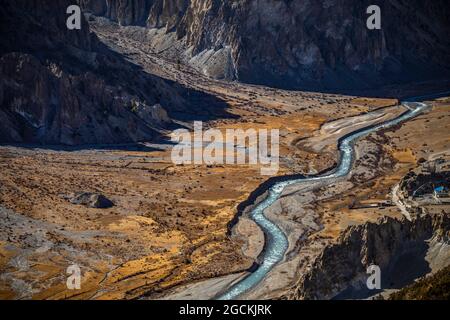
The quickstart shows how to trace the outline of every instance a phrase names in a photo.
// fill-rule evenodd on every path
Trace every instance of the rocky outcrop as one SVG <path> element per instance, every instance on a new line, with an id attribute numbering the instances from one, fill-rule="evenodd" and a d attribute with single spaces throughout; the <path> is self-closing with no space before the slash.
<path id="1" fill-rule="evenodd" d="M 237 1 L 195 0 L 153 0 L 150 6 L 147 22 L 149 27 L 166 28 L 168 32 L 175 31 L 179 38 L 186 41 L 188 51 L 194 57 L 207 53 L 207 57 L 214 57 L 217 65 L 223 64 L 223 70 L 234 69 L 220 73 L 230 79 L 236 78 L 244 82 L 255 83 L 287 88 L 338 89 L 371 88 L 392 83 L 450 76 L 450 44 L 448 36 L 450 29 L 450 10 L 445 0 L 439 0 L 429 3 L 419 0 L 388 0 L 378 1 L 382 15 L 382 30 L 368 30 L 366 26 L 366 9 L 373 2 L 367 1 L 339 0 L 316 1 L 312 0 L 298 1 L 251 0 Z M 133 16 L 133 6 L 121 5 L 120 9 L 126 11 L 126 16 Z M 209 59 L 194 59 L 194 65 L 199 62 L 211 69 Z M 119 1 L 133 4 L 137 1 Z M 138 18 L 137 24 L 142 24 L 142 18 Z M 212 70 L 211 75 L 216 75 L 218 71 Z M 142 8 L 141 14 L 148 12 Z M 218 51 L 220 59 L 215 56 Z"/>
<path id="2" fill-rule="evenodd" d="M 92 208 L 96 208 L 101 209 L 110 208 L 115 205 L 114 204 L 114 203 L 103 195 L 102 194 L 85 192 L 80 192 L 71 196 L 69 200 L 72 204 L 83 205 Z"/>
<path id="3" fill-rule="evenodd" d="M 174 110 L 189 108 L 189 104 L 181 98 L 182 89 L 141 71 L 138 67 L 127 62 L 104 46 L 90 31 L 87 23 L 83 17 L 81 30 L 68 30 L 66 26 L 66 8 L 72 3 L 68 0 L 20 1 L 6 1 L 0 8 L 0 34 L 2 39 L 0 47 L 0 118 L 2 125 L 0 129 L 0 142 L 24 142 L 72 145 L 102 143 L 117 143 L 149 140 L 160 134 L 152 128 L 155 123 L 159 124 L 170 122 L 165 109 Z M 138 110 L 132 109 L 136 104 L 160 107 Z M 93 6 L 100 12 L 101 7 Z"/>
<path id="4" fill-rule="evenodd" d="M 419 216 L 410 221 L 405 219 L 399 220 L 387 217 L 382 218 L 378 223 L 367 223 L 363 225 L 349 227 L 340 237 L 336 243 L 326 247 L 321 254 L 317 257 L 309 271 L 301 277 L 289 298 L 296 299 L 364 298 L 373 294 L 366 288 L 367 268 L 373 264 L 378 265 L 381 270 L 382 289 L 401 288 L 433 270 L 443 268 L 450 263 L 449 237 L 450 233 L 450 214 L 444 213 L 431 216 L 427 215 Z"/>

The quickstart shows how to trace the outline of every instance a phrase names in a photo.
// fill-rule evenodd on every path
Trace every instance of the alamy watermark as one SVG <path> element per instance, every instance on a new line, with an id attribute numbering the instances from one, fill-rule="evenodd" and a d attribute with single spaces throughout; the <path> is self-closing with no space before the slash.
<path id="1" fill-rule="evenodd" d="M 271 129 L 270 131 L 266 129 L 226 129 L 224 135 L 220 129 L 210 129 L 203 131 L 203 123 L 195 120 L 193 133 L 186 129 L 179 129 L 172 132 L 171 137 L 172 142 L 178 143 L 173 148 L 171 154 L 172 162 L 176 164 L 204 164 L 208 165 L 221 164 L 231 165 L 236 164 L 241 165 L 245 164 L 254 165 L 261 165 L 260 169 L 261 175 L 275 175 L 279 169 L 279 129 Z"/>
<path id="2" fill-rule="evenodd" d="M 380 30 L 381 28 L 381 10 L 379 6 L 377 5 L 371 5 L 367 8 L 366 13 L 370 15 L 367 20 L 366 25 L 369 30 Z"/>
<path id="3" fill-rule="evenodd" d="M 81 288 L 81 271 L 80 267 L 76 264 L 73 264 L 67 268 L 66 272 L 69 276 L 66 281 L 66 283 L 67 289 L 72 290 L 80 290 Z"/>
<path id="4" fill-rule="evenodd" d="M 367 269 L 366 273 L 370 275 L 367 280 L 366 283 L 368 289 L 371 290 L 377 290 L 381 289 L 381 270 L 379 266 L 377 265 L 370 265 Z"/>
<path id="5" fill-rule="evenodd" d="M 80 30 L 81 28 L 81 8 L 77 5 L 71 5 L 67 7 L 66 13 L 71 16 L 69 16 L 66 21 L 66 25 L 69 30 Z"/>

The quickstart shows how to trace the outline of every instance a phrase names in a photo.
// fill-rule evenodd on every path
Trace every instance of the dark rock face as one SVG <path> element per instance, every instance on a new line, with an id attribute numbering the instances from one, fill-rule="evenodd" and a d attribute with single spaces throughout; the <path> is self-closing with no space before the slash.
<path id="1" fill-rule="evenodd" d="M 122 25 L 145 25 L 148 17 L 150 8 L 154 1 L 152 0 L 78 0 L 78 2 L 85 10 L 97 15 L 99 15 L 107 17 L 113 21 L 117 22 Z"/>
<path id="2" fill-rule="evenodd" d="M 1 18 L 0 22 L 2 26 L 0 30 L 2 38 L 0 49 L 1 53 L 7 52 L 36 51 L 56 51 L 64 48 L 67 51 L 78 49 L 88 51 L 92 50 L 94 40 L 90 33 L 87 22 L 82 18 L 81 30 L 68 30 L 66 26 L 66 20 L 68 16 L 65 9 L 74 2 L 60 0 L 56 1 L 46 0 L 40 1 L 36 1 L 16 0 L 18 1 L 3 1 L 0 10 Z"/>
<path id="3" fill-rule="evenodd" d="M 450 43 L 446 35 L 450 30 L 450 10 L 444 1 L 435 1 L 431 6 L 422 1 L 387 0 L 379 2 L 382 12 L 382 30 L 371 31 L 366 28 L 366 8 L 370 5 L 369 1 L 336 0 L 322 1 L 289 1 L 253 0 L 239 2 L 193 1 L 181 26 L 181 34 L 186 33 L 189 44 L 194 46 L 197 52 L 207 48 L 216 48 L 220 46 L 231 46 L 238 79 L 245 82 L 252 82 L 284 87 L 329 88 L 342 88 L 369 87 L 397 80 L 419 78 L 439 74 L 441 65 L 450 66 Z M 205 13 L 204 7 L 209 8 Z"/>
<path id="4" fill-rule="evenodd" d="M 97 15 L 101 16 L 106 14 L 107 10 L 107 5 L 106 0 L 105 1 L 91 0 L 78 0 L 79 5 L 85 9 L 85 10 Z"/>
<path id="5" fill-rule="evenodd" d="M 431 256 L 439 267 L 445 267 L 449 252 L 447 248 L 450 240 L 450 214 L 444 213 L 431 216 L 427 215 L 419 216 L 410 221 L 405 219 L 399 220 L 387 217 L 382 218 L 378 223 L 367 223 L 363 225 L 350 227 L 343 233 L 335 244 L 327 246 L 314 262 L 310 270 L 302 276 L 288 298 L 296 299 L 364 298 L 369 294 L 365 283 L 368 276 L 365 270 L 374 263 L 380 267 L 381 273 L 382 288 L 400 288 L 410 283 L 415 279 L 430 272 L 429 258 L 425 259 L 429 252 L 433 252 Z"/>
<path id="6" fill-rule="evenodd" d="M 168 31 L 174 31 L 178 26 L 180 22 L 183 18 L 190 3 L 190 0 L 176 0 L 170 1 L 158 0 L 154 0 L 149 15 L 147 22 L 147 26 L 153 28 L 167 28 Z"/>
<path id="7" fill-rule="evenodd" d="M 137 67 L 128 63 L 102 45 L 94 35 L 90 33 L 88 23 L 83 18 L 81 30 L 68 30 L 66 26 L 66 8 L 72 3 L 68 0 L 52 0 L 36 1 L 20 0 L 3 2 L 0 8 L 0 35 L 2 40 L 0 44 L 0 117 L 2 125 L 0 129 L 0 142 L 24 142 L 73 145 L 82 144 L 130 142 L 153 139 L 157 134 L 153 125 L 161 123 L 160 114 L 165 114 L 164 108 L 180 108 L 187 105 L 180 96 L 178 90 L 160 79 L 144 73 Z M 150 109 L 141 111 L 139 116 L 132 108 L 137 104 L 147 106 L 160 105 L 159 113 Z M 158 117 L 152 122 L 152 111 Z"/>
<path id="8" fill-rule="evenodd" d="M 314 1 L 266 0 L 223 1 L 213 0 L 154 0 L 150 5 L 148 27 L 167 27 L 167 31 L 176 31 L 179 37 L 185 37 L 194 55 L 204 50 L 230 48 L 235 70 L 229 75 L 245 82 L 256 83 L 288 88 L 341 89 L 369 88 L 398 82 L 422 80 L 450 76 L 450 8 L 446 0 L 427 2 L 420 0 L 385 0 L 376 2 L 381 8 L 382 30 L 368 30 L 366 26 L 367 15 L 366 10 L 372 1 L 340 0 Z M 120 6 L 127 12 L 126 16 L 133 16 L 132 6 Z"/>
<path id="9" fill-rule="evenodd" d="M 106 16 L 113 20 L 118 22 L 122 25 L 145 25 L 146 21 L 148 17 L 149 8 L 153 1 L 151 0 L 106 0 Z"/>

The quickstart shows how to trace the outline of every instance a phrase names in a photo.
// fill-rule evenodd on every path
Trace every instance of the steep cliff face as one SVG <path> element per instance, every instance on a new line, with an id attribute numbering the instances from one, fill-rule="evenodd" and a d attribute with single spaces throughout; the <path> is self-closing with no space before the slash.
<path id="1" fill-rule="evenodd" d="M 271 0 L 233 1 L 221 2 L 204 0 L 206 1 L 192 1 L 179 33 L 185 32 L 190 45 L 195 47 L 194 53 L 207 49 L 230 45 L 238 80 L 284 87 L 340 88 L 370 87 L 397 80 L 419 78 L 439 73 L 439 64 L 450 66 L 449 40 L 446 36 L 450 30 L 449 12 L 444 0 L 428 5 L 422 1 L 385 0 L 379 3 L 382 11 L 382 30 L 371 31 L 366 28 L 366 8 L 370 5 L 369 1 L 334 0 L 322 1 L 275 1 Z"/>
<path id="2" fill-rule="evenodd" d="M 446 213 L 436 215 L 426 215 L 417 217 L 410 221 L 404 219 L 398 220 L 386 217 L 381 219 L 378 223 L 367 223 L 363 225 L 349 227 L 340 237 L 336 243 L 325 248 L 317 258 L 308 272 L 302 276 L 289 297 L 293 299 L 364 298 L 374 293 L 367 290 L 366 281 L 369 276 L 366 272 L 368 267 L 374 263 L 381 268 L 381 289 L 389 289 L 401 288 L 410 283 L 415 279 L 428 273 L 442 268 L 450 264 L 449 258 L 450 215 Z"/>
<path id="3" fill-rule="evenodd" d="M 153 28 L 167 28 L 168 32 L 176 30 L 180 22 L 184 16 L 189 6 L 190 0 L 174 0 L 170 1 L 162 0 L 155 0 L 151 8 L 148 18 L 147 22 L 147 26 Z"/>
<path id="4" fill-rule="evenodd" d="M 0 19 L 2 40 L 0 46 L 0 53 L 19 51 L 37 52 L 39 51 L 52 52 L 58 55 L 57 51 L 64 50 L 66 53 L 71 51 L 91 51 L 93 47 L 94 37 L 90 34 L 89 27 L 86 21 L 82 19 L 81 30 L 69 30 L 66 26 L 66 11 L 69 5 L 74 4 L 69 1 L 52 1 L 46 0 L 40 1 L 36 1 L 16 0 L 18 1 L 3 1 L 0 8 L 1 20 Z"/>
<path id="5" fill-rule="evenodd" d="M 104 16 L 122 25 L 145 25 L 148 17 L 150 8 L 154 1 L 152 0 L 78 0 L 78 2 L 85 10 L 97 15 Z"/>
<path id="6" fill-rule="evenodd" d="M 77 0 L 80 6 L 86 11 L 100 16 L 104 16 L 124 26 L 131 25 L 138 25 L 143 26 L 147 25 L 152 28 L 166 28 L 167 26 L 168 31 L 173 31 L 178 25 L 184 16 L 191 1 L 189 0 L 101 0 Z"/>
<path id="7" fill-rule="evenodd" d="M 170 121 L 163 107 L 172 110 L 188 106 L 180 96 L 178 89 L 170 86 L 162 80 L 144 73 L 137 67 L 130 64 L 104 47 L 90 31 L 87 22 L 82 18 L 82 30 L 68 30 L 66 26 L 66 8 L 72 3 L 68 0 L 53 0 L 35 1 L 22 0 L 4 2 L 0 8 L 0 34 L 2 41 L 0 45 L 0 117 L 2 125 L 0 129 L 0 142 L 34 142 L 55 144 L 118 143 L 152 139 L 158 134 L 156 130 Z M 139 111 L 134 107 L 140 105 Z M 160 119 L 164 114 L 164 122 Z"/>
<path id="8" fill-rule="evenodd" d="M 366 8 L 373 3 L 369 1 L 341 0 L 313 1 L 265 0 L 220 1 L 216 0 L 155 0 L 150 5 L 148 27 L 167 27 L 167 31 L 176 31 L 180 38 L 185 38 L 194 56 L 208 50 L 218 51 L 226 48 L 232 59 L 233 72 L 228 72 L 227 77 L 236 78 L 245 82 L 273 85 L 278 87 L 326 89 L 341 88 L 349 89 L 371 87 L 402 81 L 417 80 L 450 75 L 450 42 L 448 35 L 450 28 L 450 10 L 445 0 L 438 0 L 431 3 L 419 0 L 385 0 L 376 2 L 381 8 L 382 30 L 368 30 L 366 26 Z M 230 64 L 227 58 L 218 63 Z M 129 16 L 132 12 L 131 7 L 126 7 Z"/>
<path id="9" fill-rule="evenodd" d="M 113 20 L 118 22 L 123 25 L 145 25 L 146 21 L 148 17 L 149 9 L 153 2 L 153 0 L 106 0 L 106 16 L 110 17 Z"/>

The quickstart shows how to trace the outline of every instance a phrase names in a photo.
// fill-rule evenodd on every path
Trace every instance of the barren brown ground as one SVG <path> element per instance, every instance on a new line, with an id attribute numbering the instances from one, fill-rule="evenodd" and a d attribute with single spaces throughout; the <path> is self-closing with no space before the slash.
<path id="1" fill-rule="evenodd" d="M 0 148 L 0 205 L 23 217 L 31 219 L 20 233 L 16 220 L 2 222 L 2 265 L 1 293 L 4 298 L 26 297 L 39 299 L 82 298 L 134 298 L 146 293 L 156 292 L 178 284 L 244 270 L 252 265 L 253 261 L 242 253 L 243 243 L 227 238 L 227 225 L 236 213 L 236 206 L 247 198 L 250 192 L 268 178 L 260 175 L 259 167 L 244 166 L 177 166 L 171 163 L 169 151 L 78 150 L 62 151 L 21 146 L 5 147 Z M 282 163 L 278 175 L 307 170 L 313 162 L 315 168 L 324 168 L 332 164 L 332 160 L 302 151 L 291 145 L 292 140 L 307 136 L 332 117 L 327 110 L 321 114 L 320 109 L 308 114 L 299 111 L 280 117 L 262 115 L 245 116 L 253 122 L 234 120 L 215 121 L 216 128 L 281 128 L 281 156 L 295 160 L 295 166 L 288 167 Z M 110 209 L 94 209 L 71 204 L 62 197 L 76 191 L 100 192 L 114 201 L 116 206 Z M 73 291 L 65 289 L 66 269 L 72 263 L 80 264 L 83 274 L 82 289 Z M 50 239 L 49 249 L 39 243 L 28 243 L 27 239 L 38 230 L 44 230 L 43 239 Z M 231 105 L 233 112 L 240 113 L 241 109 Z M 15 265 L 14 260 L 25 261 L 24 265 Z M 339 109 L 328 106 L 330 110 Z M 354 113 L 361 111 L 356 107 Z"/>

